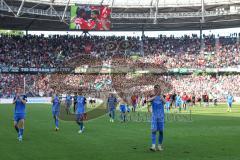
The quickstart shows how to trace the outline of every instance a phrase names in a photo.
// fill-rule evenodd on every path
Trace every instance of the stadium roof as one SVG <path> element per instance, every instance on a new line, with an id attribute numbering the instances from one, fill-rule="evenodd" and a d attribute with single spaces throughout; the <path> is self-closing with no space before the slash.
<path id="1" fill-rule="evenodd" d="M 65 0 L 0 0 L 0 28 L 7 29 L 36 30 L 53 30 L 55 31 L 60 30 L 64 31 L 69 30 L 68 24 L 70 17 L 70 6 L 74 4 L 80 4 L 109 5 L 112 9 L 112 14 L 111 18 L 112 24 L 112 30 L 119 30 L 123 31 L 126 30 L 130 31 L 143 30 L 149 31 L 150 30 L 186 30 L 211 29 L 236 27 L 240 27 L 240 0 L 204 0 L 204 3 L 201 3 L 201 0 L 69 0 L 71 1 Z M 64 13 L 65 7 L 67 12 Z"/>
<path id="2" fill-rule="evenodd" d="M 69 3 L 70 5 L 75 4 L 90 4 L 99 5 L 99 4 L 112 6 L 113 5 L 115 7 L 135 7 L 139 8 L 143 7 L 143 8 L 155 6 L 157 2 L 157 0 L 70 0 Z M 159 5 L 157 6 L 162 7 L 173 7 L 192 6 L 201 6 L 201 0 L 160 0 L 158 1 Z M 63 5 L 67 3 L 69 1 L 67 0 L 24 0 L 27 2 L 39 3 L 46 4 Z M 204 0 L 205 5 L 227 4 L 230 4 L 239 3 L 239 0 Z M 17 0 L 20 1 L 22 0 Z"/>

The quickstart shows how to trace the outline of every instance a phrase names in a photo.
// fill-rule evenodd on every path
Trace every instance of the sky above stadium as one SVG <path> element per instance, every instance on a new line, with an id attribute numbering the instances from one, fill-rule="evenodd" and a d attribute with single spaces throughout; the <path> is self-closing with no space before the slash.
<path id="1" fill-rule="evenodd" d="M 158 37 L 160 34 L 168 36 L 173 35 L 176 37 L 180 37 L 184 35 L 188 35 L 195 34 L 199 35 L 200 33 L 199 29 L 198 31 L 190 30 L 192 31 L 146 31 L 145 34 L 146 36 L 153 37 Z M 129 32 L 113 31 L 106 31 L 108 32 L 101 31 L 95 32 L 97 31 L 93 31 L 89 32 L 90 35 L 105 36 L 114 36 L 112 35 L 119 36 L 141 36 L 142 34 L 142 32 L 141 31 Z M 230 34 L 235 33 L 240 33 L 240 28 L 228 28 L 226 29 L 207 30 L 203 30 L 203 34 L 208 35 L 215 34 L 213 35 L 226 36 L 230 36 Z M 37 35 L 44 34 L 45 36 L 52 35 L 57 35 L 55 34 L 64 35 L 68 34 L 71 35 L 81 35 L 82 33 L 82 31 L 61 31 L 63 32 L 57 31 L 30 31 L 27 33 Z"/>

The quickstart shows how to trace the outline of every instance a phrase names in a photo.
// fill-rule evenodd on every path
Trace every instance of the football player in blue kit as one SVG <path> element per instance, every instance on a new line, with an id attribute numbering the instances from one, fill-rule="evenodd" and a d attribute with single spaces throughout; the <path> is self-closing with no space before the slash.
<path id="1" fill-rule="evenodd" d="M 72 97 L 69 92 L 66 96 L 65 103 L 66 107 L 65 105 L 66 109 L 65 107 L 66 111 L 67 112 L 65 113 L 70 114 L 70 109 L 72 102 Z"/>
<path id="2" fill-rule="evenodd" d="M 24 125 L 26 110 L 26 105 L 27 99 L 26 95 L 20 95 L 20 90 L 19 88 L 16 92 L 16 94 L 13 100 L 13 104 L 15 104 L 14 115 L 14 127 L 16 130 L 18 134 L 18 140 L 21 141 L 22 141 L 23 137 Z"/>
<path id="3" fill-rule="evenodd" d="M 79 133 L 83 133 L 85 127 L 84 126 L 83 121 L 84 121 L 86 117 L 85 118 L 86 114 L 85 115 L 86 107 L 86 99 L 82 94 L 80 90 L 79 93 L 77 97 L 76 110 L 76 123 L 79 125 L 80 129 L 78 132 Z"/>
<path id="4" fill-rule="evenodd" d="M 108 98 L 107 103 L 108 113 L 109 111 L 110 122 L 114 122 L 115 118 L 115 113 L 117 102 L 117 98 L 113 95 L 115 94 L 111 93 Z"/>
<path id="5" fill-rule="evenodd" d="M 54 119 L 55 125 L 55 131 L 58 131 L 59 129 L 59 119 L 60 109 L 60 105 L 61 101 L 59 96 L 57 92 L 52 98 L 52 114 Z"/>
<path id="6" fill-rule="evenodd" d="M 231 112 L 232 108 L 232 104 L 234 100 L 234 99 L 231 93 L 229 93 L 228 97 L 227 95 L 227 100 L 228 110 L 226 111 Z"/>
<path id="7" fill-rule="evenodd" d="M 151 130 L 152 134 L 151 135 L 152 141 L 152 145 L 150 148 L 151 151 L 155 151 L 157 150 L 162 151 L 163 149 L 162 145 L 163 141 L 164 122 L 164 105 L 166 102 L 164 98 L 161 93 L 161 89 L 159 85 L 155 85 L 154 88 L 154 94 L 156 95 L 147 100 L 149 102 L 151 102 L 151 110 L 152 114 L 151 119 Z M 158 146 L 156 146 L 156 141 L 157 133 L 159 132 L 158 142 Z M 150 112 L 150 107 L 148 107 L 148 111 Z"/>

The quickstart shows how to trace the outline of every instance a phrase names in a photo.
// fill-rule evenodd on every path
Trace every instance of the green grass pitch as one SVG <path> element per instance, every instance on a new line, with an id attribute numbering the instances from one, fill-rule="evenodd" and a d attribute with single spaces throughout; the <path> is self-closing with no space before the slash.
<path id="1" fill-rule="evenodd" d="M 164 146 L 165 150 L 162 152 L 152 152 L 148 150 L 151 142 L 150 135 L 150 124 L 147 122 L 137 122 L 119 123 L 121 122 L 110 123 L 108 119 L 107 115 L 90 121 L 85 123 L 86 129 L 82 135 L 77 133 L 79 128 L 73 121 L 60 121 L 60 131 L 55 133 L 50 105 L 38 104 L 28 104 L 24 136 L 23 142 L 18 142 L 16 133 L 13 127 L 13 105 L 6 105 L 0 104 L 0 160 L 17 160 L 21 159 L 26 160 L 91 160 L 159 160 L 240 160 L 240 109 L 239 105 L 233 105 L 233 109 L 232 113 L 226 113 L 226 105 L 220 105 L 216 107 L 205 108 L 195 107 L 192 112 L 192 121 L 176 121 L 166 122 L 164 136 Z"/>

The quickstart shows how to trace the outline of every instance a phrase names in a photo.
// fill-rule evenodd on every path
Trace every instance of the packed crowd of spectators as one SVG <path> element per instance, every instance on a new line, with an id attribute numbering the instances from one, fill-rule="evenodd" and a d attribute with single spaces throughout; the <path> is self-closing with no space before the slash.
<path id="1" fill-rule="evenodd" d="M 41 75 L 21 74 L 9 74 L 3 73 L 5 74 L 0 74 L 0 97 L 13 97 L 15 93 L 16 89 L 21 88 L 19 89 L 25 90 L 26 94 L 29 96 L 38 96 L 49 95 L 53 91 L 49 86 L 49 75 Z"/>
<path id="2" fill-rule="evenodd" d="M 239 65 L 240 61 L 240 52 L 239 37 L 235 35 L 227 37 L 204 36 L 202 40 L 196 35 L 179 37 L 172 36 L 168 37 L 161 35 L 157 38 L 143 37 L 126 37 L 110 36 L 112 37 L 96 36 L 87 37 L 81 36 L 73 36 L 67 35 L 61 36 L 57 35 L 48 37 L 31 35 L 27 36 L 6 36 L 0 35 L 0 67 L 20 67 L 53 68 L 70 67 L 74 69 L 86 65 L 90 68 L 103 65 L 110 66 L 117 68 L 125 67 L 134 68 L 143 68 L 141 69 L 151 68 L 164 71 L 174 68 L 219 68 Z M 5 73 L 0 75 L 0 97 L 12 97 L 17 87 L 22 87 L 29 96 L 48 96 L 57 90 L 62 93 L 73 92 L 77 91 L 80 87 L 90 92 L 93 91 L 101 92 L 99 91 L 135 92 L 142 91 L 146 93 L 151 89 L 152 85 L 158 83 L 162 84 L 163 88 L 168 88 L 168 92 L 186 92 L 190 94 L 200 95 L 207 92 L 222 98 L 229 92 L 233 93 L 236 96 L 240 96 L 238 89 L 240 75 L 222 76 L 199 76 L 189 75 L 173 76 L 153 75 L 147 74 L 143 75 L 121 74 L 113 74 L 109 75 L 97 74 L 62 74 L 58 73 L 44 74 L 15 74 Z"/>
<path id="3" fill-rule="evenodd" d="M 147 74 L 139 75 L 119 74 L 109 75 L 89 74 L 87 75 L 61 74 L 43 75 L 39 75 L 7 74 L 0 74 L 0 97 L 13 97 L 15 90 L 19 87 L 24 88 L 24 80 L 25 82 L 25 91 L 28 96 L 50 96 L 54 91 L 58 91 L 60 93 L 73 93 L 78 91 L 78 89 L 84 90 L 86 92 L 114 92 L 121 93 L 119 92 L 142 94 L 150 94 L 154 84 L 161 84 L 165 93 L 181 93 L 185 92 L 190 95 L 194 94 L 195 95 L 201 97 L 204 93 L 210 94 L 220 100 L 224 100 L 228 93 L 232 93 L 235 96 L 240 97 L 240 75 L 227 75 L 211 76 L 207 75 L 203 76 L 191 75 L 178 75 L 180 76 L 173 75 L 169 76 L 163 75 L 151 75 Z"/>
<path id="4" fill-rule="evenodd" d="M 74 68 L 81 65 L 101 65 L 103 60 L 110 57 L 115 58 L 118 66 L 127 57 L 138 54 L 141 55 L 145 54 L 145 57 L 140 57 L 139 61 L 159 64 L 169 68 L 175 68 L 184 67 L 191 68 L 222 67 L 239 65 L 240 56 L 239 52 L 240 48 L 239 41 L 239 37 L 235 36 L 229 37 L 204 36 L 203 44 L 197 35 L 178 37 L 172 36 L 168 37 L 161 35 L 156 38 L 145 37 L 142 39 L 139 37 L 124 37 L 113 36 L 109 37 L 99 36 L 93 36 L 89 37 L 64 35 L 64 36 L 57 35 L 48 37 L 31 35 L 25 36 L 6 36 L 0 35 L 0 66 L 15 67 L 40 67 L 44 68 L 57 67 L 72 67 Z"/>

